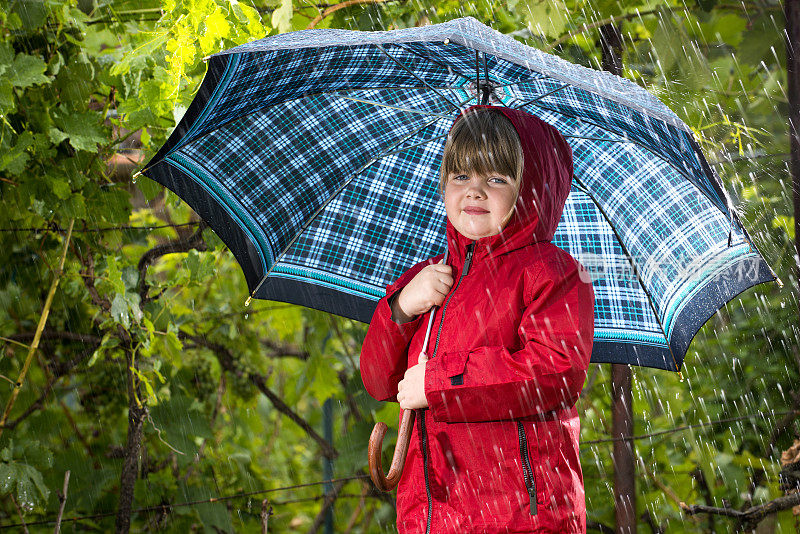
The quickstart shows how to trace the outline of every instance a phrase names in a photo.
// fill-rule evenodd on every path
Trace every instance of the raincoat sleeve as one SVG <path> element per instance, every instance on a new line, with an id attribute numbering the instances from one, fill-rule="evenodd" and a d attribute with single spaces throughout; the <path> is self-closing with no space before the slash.
<path id="1" fill-rule="evenodd" d="M 407 359 L 408 346 L 424 315 L 403 324 L 396 323 L 391 316 L 390 302 L 399 292 L 424 267 L 436 261 L 439 256 L 417 264 L 407 271 L 392 284 L 387 287 L 386 296 L 380 300 L 374 313 L 362 346 L 360 361 L 360 371 L 366 391 L 376 400 L 397 402 L 398 382 L 402 380 L 407 369 Z"/>
<path id="2" fill-rule="evenodd" d="M 521 418 L 574 406 L 583 387 L 591 354 L 594 325 L 594 295 L 589 276 L 573 259 L 569 265 L 563 261 L 546 263 L 533 277 L 526 273 L 524 297 L 525 308 L 518 330 L 521 348 L 512 352 L 503 346 L 481 346 L 465 352 L 445 352 L 426 363 L 425 392 L 431 413 L 436 421 L 453 422 L 472 422 Z M 454 385 L 450 377 L 462 372 L 460 385 Z"/>

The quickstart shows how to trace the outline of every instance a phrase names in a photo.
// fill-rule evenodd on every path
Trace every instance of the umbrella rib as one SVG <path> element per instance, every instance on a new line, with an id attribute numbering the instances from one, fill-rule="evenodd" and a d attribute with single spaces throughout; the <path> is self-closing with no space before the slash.
<path id="1" fill-rule="evenodd" d="M 639 275 L 639 271 L 631 255 L 609 217 L 603 208 L 591 193 L 584 183 L 575 175 L 572 176 L 579 189 L 591 199 L 613 232 L 629 263 L 632 268 L 637 280 L 646 296 L 651 309 L 667 344 L 667 347 L 675 365 L 675 371 L 679 370 L 675 356 L 672 350 L 669 338 L 659 317 L 652 297 Z"/>
<path id="2" fill-rule="evenodd" d="M 530 104 L 534 104 L 539 100 L 543 98 L 551 95 L 556 92 L 564 89 L 570 86 L 569 84 L 565 84 L 553 90 L 542 94 L 533 99 L 526 101 L 517 107 L 521 108 Z M 517 83 L 522 83 L 521 81 Z"/>
<path id="3" fill-rule="evenodd" d="M 421 131 L 441 119 L 437 118 L 416 129 L 400 139 L 386 150 L 375 157 L 351 174 L 349 178 L 342 182 L 332 194 L 315 211 L 307 220 L 291 240 L 277 256 L 270 267 L 246 301 L 244 305 L 249 305 L 250 300 L 252 299 L 286 253 L 297 240 L 302 233 L 340 192 L 357 176 L 367 168 L 391 153 L 394 148 Z M 455 107 L 460 110 L 462 105 L 464 105 L 476 97 L 471 97 Z"/>
<path id="4" fill-rule="evenodd" d="M 570 135 L 562 134 L 564 138 L 581 139 L 593 141 L 601 141 L 613 143 L 627 143 L 636 144 L 636 142 L 627 138 L 617 139 L 613 139 L 597 137 L 591 137 L 576 135 Z"/>
<path id="5" fill-rule="evenodd" d="M 392 155 L 403 152 L 407 150 L 421 146 L 430 142 L 438 140 L 447 137 L 447 133 L 440 135 L 433 138 L 427 139 L 418 143 L 396 150 L 383 154 L 386 156 Z"/>
<path id="6" fill-rule="evenodd" d="M 447 65 L 432 58 L 424 55 L 412 49 L 408 48 L 401 43 L 395 43 L 395 46 L 411 54 L 415 55 L 432 63 L 441 67 L 449 72 L 454 72 L 463 79 L 468 81 L 471 79 L 462 73 L 454 69 L 452 65 Z M 447 88 L 452 90 L 451 86 Z"/>
<path id="7" fill-rule="evenodd" d="M 377 48 L 384 54 L 393 61 L 399 66 L 413 76 L 422 83 L 428 88 L 434 91 L 439 96 L 444 99 L 452 105 L 455 109 L 460 111 L 460 106 L 454 102 L 449 98 L 435 88 L 429 84 L 406 66 L 402 64 L 399 60 L 395 58 L 384 49 L 380 44 L 376 44 Z"/>
<path id="8" fill-rule="evenodd" d="M 490 95 L 494 92 L 494 87 L 491 83 L 489 77 L 486 55 L 485 51 L 482 55 L 483 62 L 484 76 L 484 82 L 483 93 L 481 99 L 481 104 L 485 105 L 488 103 Z M 476 54 L 476 60 L 479 58 Z"/>
<path id="9" fill-rule="evenodd" d="M 458 75 L 465 80 L 470 81 L 470 78 L 462 73 L 456 70 L 451 66 L 446 65 L 434 59 L 424 55 L 412 49 L 403 46 L 403 43 L 395 43 L 395 46 L 426 60 L 443 68 L 456 73 Z M 529 80 L 518 80 L 513 82 L 494 86 L 494 88 L 503 88 L 519 84 Z M 550 78 L 549 76 L 535 71 L 529 71 L 538 74 L 543 78 Z M 452 90 L 453 88 L 449 86 L 445 88 Z M 486 77 L 488 78 L 488 73 Z"/>
<path id="10" fill-rule="evenodd" d="M 636 145 L 652 154 L 677 172 L 696 187 L 712 204 L 718 208 L 723 215 L 728 216 L 722 208 L 721 203 L 714 199 L 705 188 L 701 187 L 694 178 L 685 171 L 669 162 L 660 154 L 652 150 L 647 146 L 637 141 L 626 137 L 623 141 L 611 139 L 604 140 L 608 142 L 627 142 Z M 603 130 L 603 127 L 593 121 L 571 114 L 531 101 L 536 106 L 552 112 L 556 114 L 573 118 L 577 120 L 597 127 Z M 724 206 L 729 210 L 730 206 Z"/>
<path id="11" fill-rule="evenodd" d="M 452 116 L 430 112 L 395 106 L 374 101 L 339 95 L 332 94 L 331 96 L 336 96 L 340 98 L 362 103 L 371 104 L 376 106 L 383 107 L 400 111 L 428 116 L 433 116 L 443 118 L 452 119 Z"/>
<path id="12" fill-rule="evenodd" d="M 437 89 L 429 86 L 388 86 L 384 87 L 359 87 L 335 89 L 331 91 L 322 91 L 314 93 L 306 93 L 291 99 L 277 103 L 283 105 L 291 102 L 300 101 L 309 97 L 322 96 L 334 96 L 342 98 L 348 98 L 338 94 L 339 92 L 352 91 L 365 91 L 395 89 L 424 89 L 428 88 Z M 268 106 L 263 107 L 249 111 L 248 113 L 238 115 L 233 119 L 217 125 L 214 129 L 206 131 L 194 138 L 192 143 L 205 138 L 221 129 L 231 123 L 244 117 L 252 115 L 264 110 Z M 140 169 L 136 174 L 137 176 L 145 172 L 163 160 L 162 159 L 148 167 Z M 450 87 L 439 88 L 440 89 L 453 89 Z M 178 148 L 176 151 L 184 148 L 185 145 Z M 450 119 L 452 117 L 441 115 Z"/>
<path id="13" fill-rule="evenodd" d="M 480 82 L 481 78 L 480 76 L 479 55 L 479 51 L 475 49 L 475 72 L 476 76 L 475 80 L 476 88 L 476 94 L 480 94 L 481 87 Z M 487 81 L 488 83 L 488 78 Z"/>
<path id="14" fill-rule="evenodd" d="M 428 56 L 426 56 L 404 45 L 406 43 L 392 43 L 397 47 L 419 57 L 429 61 L 432 63 L 437 65 L 448 71 L 452 71 L 453 69 L 452 65 L 448 65 Z M 458 73 L 464 78 L 469 78 L 463 75 L 464 74 Z"/>

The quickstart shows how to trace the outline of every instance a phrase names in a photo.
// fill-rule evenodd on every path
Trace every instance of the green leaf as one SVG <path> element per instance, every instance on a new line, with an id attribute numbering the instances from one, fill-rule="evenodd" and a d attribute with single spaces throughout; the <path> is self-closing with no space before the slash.
<path id="1" fill-rule="evenodd" d="M 670 14 L 658 18 L 658 24 L 656 28 L 652 33 L 652 46 L 655 57 L 662 72 L 667 73 L 678 61 L 678 55 L 682 49 L 675 23 Z"/>
<path id="2" fill-rule="evenodd" d="M 210 254 L 201 253 L 193 249 L 188 252 L 186 258 L 186 264 L 189 270 L 191 280 L 195 282 L 205 282 L 209 277 L 213 276 L 215 271 L 214 266 L 214 256 Z"/>
<path id="3" fill-rule="evenodd" d="M 0 495 L 7 494 L 14 492 L 18 504 L 24 511 L 29 511 L 49 496 L 49 489 L 46 485 L 40 472 L 35 466 L 16 461 L 12 461 L 8 463 L 0 463 Z"/>
<path id="4" fill-rule="evenodd" d="M 117 293 L 112 302 L 110 312 L 115 321 L 123 325 L 127 330 L 130 326 L 130 316 L 128 310 L 128 304 L 124 294 L 122 293 Z"/>
<path id="5" fill-rule="evenodd" d="M 140 307 L 140 301 L 141 299 L 138 293 L 132 292 L 127 292 L 125 296 L 132 317 L 137 323 L 141 321 L 143 314 Z"/>
<path id="6" fill-rule="evenodd" d="M 165 337 L 164 335 L 165 346 L 173 357 L 180 355 L 183 349 L 182 341 L 178 338 L 177 333 L 173 331 L 169 331 Z"/>
<path id="7" fill-rule="evenodd" d="M 94 68 L 90 62 L 83 60 L 84 61 L 75 61 L 60 70 L 55 80 L 54 85 L 59 92 L 60 102 L 71 102 L 77 106 L 85 105 L 94 87 L 93 81 L 95 73 Z"/>
<path id="8" fill-rule="evenodd" d="M 16 498 L 18 506 L 24 511 L 31 511 L 34 509 L 37 498 L 36 497 L 36 488 L 30 477 L 21 473 L 21 469 L 17 465 L 19 474 L 16 485 Z"/>
<path id="9" fill-rule="evenodd" d="M 121 275 L 121 278 L 127 290 L 135 291 L 138 286 L 139 276 L 139 272 L 135 265 L 128 265 L 123 268 Z"/>
<path id="10" fill-rule="evenodd" d="M 710 12 L 717 3 L 717 0 L 696 0 L 697 5 L 702 9 L 707 12 Z"/>
<path id="11" fill-rule="evenodd" d="M 69 137 L 67 134 L 56 128 L 50 128 L 48 131 L 48 136 L 50 140 L 54 145 L 58 145 Z"/>
<path id="12" fill-rule="evenodd" d="M 292 30 L 292 17 L 293 15 L 292 0 L 281 0 L 281 6 L 272 13 L 272 26 L 278 29 L 280 33 L 288 32 Z"/>
<path id="13" fill-rule="evenodd" d="M 153 422 L 160 432 L 161 439 L 182 453 L 178 458 L 179 462 L 186 463 L 193 461 L 193 457 L 198 450 L 198 446 L 195 442 L 195 438 L 208 438 L 213 437 L 205 415 L 198 410 L 198 406 L 188 397 L 181 395 L 177 395 L 151 408 L 151 415 Z"/>
<path id="14" fill-rule="evenodd" d="M 16 109 L 13 86 L 11 82 L 6 78 L 0 78 L 0 115 L 12 113 Z"/>
<path id="15" fill-rule="evenodd" d="M 134 367 L 130 367 L 130 369 L 136 376 L 139 379 L 140 383 L 144 385 L 146 390 L 148 401 L 153 402 L 157 400 L 157 397 L 151 383 L 150 379 L 140 371 Z"/>
<path id="16" fill-rule="evenodd" d="M 17 175 L 23 172 L 30 157 L 26 150 L 33 144 L 33 135 L 29 132 L 25 132 L 17 138 L 15 145 L 8 150 L 0 152 L 0 172 L 5 170 L 13 175 Z"/>
<path id="17" fill-rule="evenodd" d="M 0 496 L 11 492 L 14 486 L 16 478 L 16 471 L 9 463 L 0 463 Z"/>
<path id="18" fill-rule="evenodd" d="M 232 533 L 236 531 L 232 523 L 229 511 L 223 503 L 219 502 L 209 503 L 209 499 L 216 496 L 208 486 L 187 486 L 182 480 L 180 486 L 182 494 L 190 501 L 198 501 L 204 503 L 193 506 L 193 510 L 198 514 L 201 523 L 204 527 L 206 533 L 214 534 L 217 533 Z"/>
<path id="19" fill-rule="evenodd" d="M 109 184 L 109 186 L 101 189 L 87 198 L 89 204 L 98 207 L 93 211 L 111 224 L 125 224 L 128 222 L 132 207 L 130 194 L 123 184 Z"/>
<path id="20" fill-rule="evenodd" d="M 160 184 L 143 175 L 142 175 L 137 178 L 136 185 L 142 193 L 148 202 L 155 198 L 163 191 L 164 187 Z"/>
<path id="21" fill-rule="evenodd" d="M 84 197 L 79 193 L 71 195 L 58 206 L 58 211 L 68 218 L 86 218 L 86 207 Z"/>
<path id="22" fill-rule="evenodd" d="M 127 73 L 134 69 L 140 69 L 144 68 L 147 58 L 152 58 L 153 54 L 163 49 L 164 45 L 170 37 L 170 29 L 164 29 L 155 33 L 153 37 L 137 48 L 126 53 L 121 60 L 110 69 L 110 73 L 115 76 Z"/>
<path id="23" fill-rule="evenodd" d="M 757 66 L 760 61 L 771 57 L 771 46 L 778 50 L 785 48 L 783 34 L 775 29 L 775 22 L 772 17 L 762 16 L 754 19 L 747 31 L 743 32 L 742 40 L 735 53 L 738 64 L 748 66 Z M 780 68 L 785 70 L 785 54 L 779 54 Z M 766 60 L 771 62 L 771 59 Z"/>
<path id="24" fill-rule="evenodd" d="M 23 465 L 21 466 L 25 477 L 31 482 L 32 482 L 39 494 L 43 499 L 47 499 L 50 491 L 44 481 L 41 473 L 37 469 L 30 465 Z M 50 463 L 52 464 L 52 458 Z"/>
<path id="25" fill-rule="evenodd" d="M 110 312 L 114 320 L 123 325 L 127 330 L 131 324 L 131 319 L 137 323 L 142 320 L 143 315 L 139 306 L 140 298 L 139 293 L 129 292 L 123 293 L 116 293 L 113 300 Z"/>
<path id="26" fill-rule="evenodd" d="M 212 14 L 205 18 L 204 22 L 198 37 L 198 42 L 203 53 L 207 54 L 217 51 L 221 39 L 230 37 L 231 28 L 221 8 L 217 8 Z"/>
<path id="27" fill-rule="evenodd" d="M 77 150 L 83 150 L 91 152 L 97 152 L 97 144 L 105 142 L 107 139 L 103 128 L 100 123 L 100 114 L 96 112 L 70 112 L 62 106 L 53 115 L 53 121 L 60 131 L 64 133 L 69 139 L 71 145 Z"/>
<path id="28" fill-rule="evenodd" d="M 68 182 L 61 180 L 55 179 L 50 182 L 51 189 L 58 198 L 62 200 L 68 198 L 72 193 L 70 185 Z"/>
<path id="29" fill-rule="evenodd" d="M 47 5 L 41 0 L 26 0 L 13 3 L 12 12 L 19 17 L 21 26 L 28 30 L 33 30 L 38 28 L 46 22 L 48 13 Z"/>
<path id="30" fill-rule="evenodd" d="M 526 17 L 530 30 L 537 34 L 546 36 L 549 40 L 559 37 L 564 31 L 568 22 L 567 16 L 569 12 L 563 1 L 559 0 L 552 0 L 536 1 L 528 0 L 528 16 Z"/>
<path id="31" fill-rule="evenodd" d="M 773 218 L 772 223 L 772 228 L 778 228 L 783 229 L 786 233 L 790 240 L 795 241 L 795 220 L 794 216 L 777 215 Z"/>
<path id="32" fill-rule="evenodd" d="M 107 264 L 106 267 L 107 272 L 106 273 L 107 281 L 113 285 L 113 291 L 120 293 L 124 293 L 126 290 L 122 276 L 122 271 L 120 268 L 118 259 L 114 256 L 107 256 L 106 259 Z"/>
<path id="33" fill-rule="evenodd" d="M 27 464 L 34 465 L 40 468 L 51 468 L 53 465 L 53 457 L 52 452 L 38 441 L 26 442 L 22 456 Z"/>
<path id="34" fill-rule="evenodd" d="M 6 42 L 0 42 L 0 76 L 10 67 L 14 60 L 14 53 L 13 48 L 10 43 Z"/>
<path id="35" fill-rule="evenodd" d="M 44 75 L 47 65 L 41 58 L 21 53 L 16 56 L 13 64 L 9 70 L 8 78 L 15 87 L 23 88 L 44 83 L 49 83 L 50 79 Z"/>
<path id="36" fill-rule="evenodd" d="M 341 392 L 341 385 L 334 364 L 335 360 L 329 357 L 321 357 L 319 361 L 320 363 L 316 366 L 314 378 L 310 389 L 315 398 L 322 402 L 330 397 L 335 396 Z"/>
<path id="37" fill-rule="evenodd" d="M 747 24 L 747 20 L 739 15 L 730 13 L 722 16 L 717 20 L 713 27 L 714 33 L 719 35 L 719 39 L 723 42 L 734 47 L 738 47 L 744 38 L 744 34 Z"/>

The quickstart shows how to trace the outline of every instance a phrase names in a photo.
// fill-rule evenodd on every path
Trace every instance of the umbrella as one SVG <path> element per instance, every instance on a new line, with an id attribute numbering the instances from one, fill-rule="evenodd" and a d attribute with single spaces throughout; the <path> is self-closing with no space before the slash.
<path id="1" fill-rule="evenodd" d="M 648 91 L 612 74 L 575 65 L 529 47 L 468 17 L 441 24 L 382 32 L 313 29 L 269 37 L 213 55 L 199 92 L 170 137 L 142 172 L 179 194 L 227 244 L 243 269 L 252 297 L 295 303 L 367 322 L 386 286 L 415 262 L 441 253 L 445 247 L 445 211 L 437 191 L 438 168 L 447 131 L 460 110 L 475 103 L 489 103 L 524 109 L 556 127 L 572 146 L 576 176 L 553 242 L 583 263 L 592 274 L 596 299 L 593 362 L 625 363 L 679 371 L 692 337 L 720 306 L 750 286 L 777 279 L 750 239 L 719 179 L 704 157 L 689 127 Z"/>

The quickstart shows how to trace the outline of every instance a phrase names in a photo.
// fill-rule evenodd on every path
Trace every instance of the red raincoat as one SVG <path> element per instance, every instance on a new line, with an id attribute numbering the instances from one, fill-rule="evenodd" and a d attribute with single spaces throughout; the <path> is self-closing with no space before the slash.
<path id="1" fill-rule="evenodd" d="M 397 495 L 397 525 L 400 533 L 486 532 L 585 532 L 585 497 L 579 457 L 579 420 L 574 406 L 583 386 L 592 348 L 594 295 L 589 277 L 574 257 L 550 243 L 561 215 L 572 178 L 572 151 L 554 127 L 522 111 L 497 107 L 513 123 L 521 139 L 525 165 L 515 214 L 501 233 L 473 241 L 459 234 L 448 220 L 449 265 L 453 266 L 454 284 L 434 319 L 425 376 L 425 393 L 430 409 L 419 411 Z M 360 365 L 366 392 L 379 401 L 396 401 L 397 387 L 407 368 L 416 364 L 426 330 L 428 313 L 400 326 L 392 320 L 388 301 L 425 266 L 443 258 L 439 255 L 413 267 L 387 288 L 387 296 L 379 301 L 362 347 Z"/>

